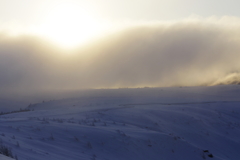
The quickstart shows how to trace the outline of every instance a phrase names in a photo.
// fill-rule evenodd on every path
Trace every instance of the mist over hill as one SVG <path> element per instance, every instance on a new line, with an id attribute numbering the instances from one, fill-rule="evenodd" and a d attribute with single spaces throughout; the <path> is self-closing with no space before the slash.
<path id="1" fill-rule="evenodd" d="M 147 87 L 188 86 L 196 86 L 203 85 L 208 86 L 222 84 L 239 84 L 240 80 L 240 49 L 239 45 L 240 41 L 239 25 L 240 20 L 238 18 L 224 17 L 222 19 L 216 20 L 188 20 L 171 23 L 159 23 L 143 24 L 130 27 L 86 45 L 70 50 L 65 50 L 53 45 L 47 41 L 35 36 L 29 36 L 25 35 L 16 37 L 12 37 L 5 33 L 0 34 L 0 71 L 1 75 L 0 79 L 1 95 L 14 94 L 12 93 L 31 95 L 39 92 L 64 91 L 91 88 Z"/>

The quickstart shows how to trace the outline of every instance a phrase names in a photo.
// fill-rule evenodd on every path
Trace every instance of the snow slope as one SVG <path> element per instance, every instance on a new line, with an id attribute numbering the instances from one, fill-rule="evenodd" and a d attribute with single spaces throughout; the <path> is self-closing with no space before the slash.
<path id="1" fill-rule="evenodd" d="M 13 160 L 13 159 L 0 154 L 0 160 Z"/>
<path id="2" fill-rule="evenodd" d="M 102 90 L 96 90 L 87 95 L 69 99 L 63 99 L 36 104 L 31 106 L 32 111 L 9 114 L 0 116 L 0 137 L 4 145 L 11 147 L 13 153 L 17 156 L 19 160 L 89 160 L 152 160 L 198 160 L 206 159 L 225 160 L 237 160 L 240 156 L 240 85 L 234 85 L 232 86 L 198 87 L 189 87 L 130 89 Z"/>

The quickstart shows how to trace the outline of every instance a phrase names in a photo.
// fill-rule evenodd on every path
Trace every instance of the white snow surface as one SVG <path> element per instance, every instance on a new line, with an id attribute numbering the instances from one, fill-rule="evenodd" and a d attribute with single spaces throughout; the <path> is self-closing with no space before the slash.
<path id="1" fill-rule="evenodd" d="M 79 97 L 50 101 L 33 105 L 30 108 L 32 111 L 9 114 L 0 116 L 0 138 L 3 144 L 11 148 L 14 156 L 16 154 L 19 160 L 131 160 L 201 160 L 205 159 L 222 160 L 235 160 L 240 159 L 240 85 L 232 85 L 230 86 L 198 87 L 147 88 L 136 89 L 96 90 L 94 94 Z M 5 160 L 2 156 L 0 155 L 1 160 Z"/>
<path id="2" fill-rule="evenodd" d="M 15 160 L 13 159 L 8 157 L 0 154 L 0 160 Z"/>

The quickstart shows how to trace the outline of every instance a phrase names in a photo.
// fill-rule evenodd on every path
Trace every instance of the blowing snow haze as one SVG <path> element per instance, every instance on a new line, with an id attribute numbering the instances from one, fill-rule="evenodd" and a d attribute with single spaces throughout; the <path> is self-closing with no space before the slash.
<path id="1" fill-rule="evenodd" d="M 30 94 L 42 91 L 49 91 L 72 90 L 90 88 L 141 87 L 190 86 L 228 84 L 236 84 L 240 83 L 240 31 L 239 33 L 240 21 L 238 18 L 230 17 L 224 17 L 221 19 L 211 19 L 205 20 L 191 19 L 177 22 L 165 23 L 144 24 L 133 26 L 101 39 L 83 47 L 70 50 L 62 50 L 37 37 L 24 35 L 16 37 L 12 37 L 3 32 L 0 35 L 0 81 L 1 95 L 13 93 Z"/>

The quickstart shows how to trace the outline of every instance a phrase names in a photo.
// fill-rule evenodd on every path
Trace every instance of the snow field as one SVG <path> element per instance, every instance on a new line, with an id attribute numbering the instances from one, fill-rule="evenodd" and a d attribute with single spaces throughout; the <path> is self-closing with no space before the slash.
<path id="1" fill-rule="evenodd" d="M 218 86 L 216 87 L 198 87 L 176 88 L 150 89 L 135 89 L 127 91 L 123 91 L 116 90 L 114 96 L 110 96 L 106 93 L 101 96 L 91 95 L 93 96 L 58 100 L 35 104 L 30 107 L 32 111 L 9 114 L 0 116 L 0 137 L 4 145 L 11 147 L 13 154 L 17 156 L 19 160 L 95 160 L 144 160 L 148 159 L 153 160 L 200 160 L 204 159 L 227 160 L 234 160 L 240 158 L 240 115 L 239 86 Z"/>

